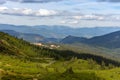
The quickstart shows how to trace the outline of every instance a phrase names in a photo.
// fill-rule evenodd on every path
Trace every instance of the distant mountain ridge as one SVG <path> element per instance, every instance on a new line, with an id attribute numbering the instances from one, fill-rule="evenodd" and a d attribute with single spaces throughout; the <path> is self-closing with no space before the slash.
<path id="1" fill-rule="evenodd" d="M 27 41 L 32 42 L 38 42 L 43 40 L 44 38 L 42 35 L 29 33 L 23 33 L 17 32 L 13 30 L 0 30 L 2 32 L 8 33 L 8 34 L 16 37 L 21 38 Z"/>
<path id="2" fill-rule="evenodd" d="M 38 34 L 43 36 L 47 38 L 63 38 L 69 35 L 71 35 L 81 37 L 86 37 L 90 38 L 91 37 L 98 36 L 110 33 L 116 31 L 120 30 L 120 27 L 101 27 L 85 28 L 72 28 L 68 26 L 56 25 L 51 26 L 47 25 L 43 25 L 31 26 L 19 25 L 21 26 L 14 25 L 4 24 L 0 24 L 0 30 L 13 30 L 17 32 L 23 33 Z"/>
<path id="3" fill-rule="evenodd" d="M 88 38 L 81 37 L 77 37 L 69 35 L 69 36 L 66 37 L 59 42 L 62 43 L 68 43 L 69 44 L 74 43 L 81 42 L 87 39 Z"/>
<path id="4" fill-rule="evenodd" d="M 59 39 L 53 38 L 47 38 L 41 35 L 32 33 L 27 33 L 17 32 L 13 30 L 0 30 L 1 32 L 8 33 L 10 35 L 21 39 L 22 37 L 22 39 L 32 43 L 36 43 L 40 42 L 47 43 L 54 43 L 59 42 Z"/>
<path id="5" fill-rule="evenodd" d="M 77 42 L 75 43 L 82 43 L 95 46 L 100 46 L 110 48 L 120 48 L 120 31 L 115 31 L 117 32 L 110 33 L 105 35 L 99 36 L 94 37 L 89 39 L 85 38 L 85 40 L 83 37 L 83 39 L 80 37 L 71 36 L 71 38 L 68 36 L 62 40 L 61 39 L 61 43 L 65 43 L 69 44 Z"/>

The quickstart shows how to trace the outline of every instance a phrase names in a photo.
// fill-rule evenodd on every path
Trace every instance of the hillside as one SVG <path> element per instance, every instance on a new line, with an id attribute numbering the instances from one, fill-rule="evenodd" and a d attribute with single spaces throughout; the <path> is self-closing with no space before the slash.
<path id="1" fill-rule="evenodd" d="M 97 55 L 93 55 L 88 53 L 84 54 L 82 52 L 81 53 L 81 54 L 77 54 L 79 53 L 75 52 L 68 50 L 56 50 L 43 47 L 38 47 L 40 46 L 33 45 L 28 42 L 25 41 L 21 39 L 18 39 L 8 35 L 8 34 L 0 32 L 0 44 L 1 44 L 0 46 L 1 50 L 0 52 L 4 54 L 13 55 L 21 56 L 25 57 L 25 56 L 29 58 L 30 57 L 34 58 L 34 57 L 36 58 L 37 57 L 41 58 L 40 57 L 44 58 L 43 57 L 49 58 L 52 57 L 50 58 L 61 59 L 69 59 L 73 57 L 73 56 L 76 57 L 77 57 L 81 56 L 84 60 L 84 56 L 83 58 L 81 55 L 83 54 L 85 57 L 85 60 L 87 58 L 90 56 L 87 57 L 87 54 L 93 56 L 93 58 L 98 56 Z"/>
<path id="2" fill-rule="evenodd" d="M 117 61 L 112 60 L 104 57 L 91 54 L 87 53 L 79 53 L 67 50 L 57 50 L 41 47 L 33 45 L 21 39 L 18 39 L 8 35 L 8 34 L 0 32 L 0 76 L 1 74 L 0 79 L 3 80 L 38 80 L 57 80 L 59 77 L 59 80 L 74 80 L 82 80 L 80 79 L 87 80 L 95 80 L 93 79 L 100 80 L 106 80 L 119 79 L 119 73 L 120 69 L 115 67 L 117 67 L 120 66 L 120 63 Z M 100 74 L 107 74 L 107 77 L 103 75 Z M 113 77 L 110 76 L 112 75 Z M 87 78 L 86 76 L 87 74 Z"/>
<path id="3" fill-rule="evenodd" d="M 101 36 L 94 37 L 88 40 L 84 41 L 82 42 L 85 43 L 92 45 L 96 45 L 105 47 L 110 48 L 120 48 L 120 31 L 116 31 L 118 32 L 115 32 Z"/>
<path id="4" fill-rule="evenodd" d="M 8 34 L 0 32 L 0 53 L 3 54 L 7 55 L 11 55 L 15 56 L 19 58 L 23 58 L 31 60 L 38 60 L 38 61 L 42 59 L 40 58 L 54 58 L 61 59 L 59 58 L 63 56 L 59 56 L 61 55 L 55 53 L 54 51 L 47 48 L 41 47 L 34 45 L 30 44 L 30 43 L 25 41 L 21 39 L 18 39 L 14 37 L 8 35 Z"/>
<path id="5" fill-rule="evenodd" d="M 120 48 L 120 31 L 115 31 L 117 32 L 110 33 L 105 35 L 93 37 L 94 38 L 88 38 L 90 39 L 78 37 L 72 36 L 70 37 L 68 36 L 62 40 L 61 39 L 61 43 L 69 43 L 67 44 L 76 43 L 82 43 L 94 46 L 99 46 L 109 48 Z"/>

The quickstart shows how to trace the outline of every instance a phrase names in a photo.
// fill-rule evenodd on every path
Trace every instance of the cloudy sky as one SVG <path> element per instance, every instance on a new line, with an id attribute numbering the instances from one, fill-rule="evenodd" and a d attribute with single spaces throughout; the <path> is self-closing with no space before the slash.
<path id="1" fill-rule="evenodd" d="M 0 0 L 0 23 L 5 24 L 24 25 L 64 25 L 74 27 L 85 27 L 108 26 L 119 26 L 120 28 L 120 0 Z"/>

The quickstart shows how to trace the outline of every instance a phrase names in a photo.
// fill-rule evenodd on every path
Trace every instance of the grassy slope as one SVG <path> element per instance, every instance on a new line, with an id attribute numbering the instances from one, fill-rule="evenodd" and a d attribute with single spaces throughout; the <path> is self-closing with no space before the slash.
<path id="1" fill-rule="evenodd" d="M 89 46 L 84 44 L 76 43 L 74 44 L 59 44 L 61 45 L 60 49 L 63 50 L 71 50 L 75 52 L 83 53 L 87 53 L 97 55 L 102 56 L 113 59 L 114 60 L 120 61 L 119 57 L 120 57 L 119 53 L 120 49 L 110 49 L 102 47 L 96 46 Z"/>
<path id="2" fill-rule="evenodd" d="M 94 62 L 94 61 L 81 60 L 77 59 L 79 60 L 61 61 L 56 61 L 55 63 L 51 64 L 50 63 L 54 61 L 49 60 L 48 63 L 34 62 L 27 61 L 25 62 L 19 59 L 16 59 L 12 57 L 8 56 L 1 56 L 0 59 L 0 75 L 2 75 L 2 80 L 9 79 L 22 80 L 23 77 L 23 80 L 31 80 L 35 78 L 35 79 L 50 80 L 81 80 L 112 80 L 119 80 L 120 76 L 120 70 L 119 68 L 109 69 L 111 70 L 107 69 L 103 70 L 103 67 L 102 67 Z M 74 72 L 75 73 L 64 73 L 68 68 L 72 67 Z M 73 78 L 75 79 L 72 79 Z"/>
<path id="3" fill-rule="evenodd" d="M 114 79 L 119 80 L 120 78 L 120 69 L 118 68 L 116 68 L 112 69 L 114 67 L 112 66 L 107 67 L 103 64 L 102 66 L 98 64 L 94 61 L 90 59 L 89 60 L 85 60 L 74 58 L 69 59 L 71 60 L 65 61 L 55 60 L 56 56 L 58 57 L 60 53 L 58 54 L 56 53 L 60 51 L 55 52 L 52 50 L 42 48 L 35 46 L 32 45 L 22 40 L 19 40 L 6 34 L 2 33 L 0 33 L 0 76 L 1 80 L 116 80 Z M 72 72 L 68 69 L 72 68 L 73 72 Z M 51 55 L 52 53 L 52 57 L 51 59 Z M 111 69 L 109 69 L 110 67 Z"/>

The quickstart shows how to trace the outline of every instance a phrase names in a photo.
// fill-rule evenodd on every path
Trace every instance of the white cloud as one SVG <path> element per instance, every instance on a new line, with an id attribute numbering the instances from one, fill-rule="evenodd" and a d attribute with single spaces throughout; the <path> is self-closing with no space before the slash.
<path id="1" fill-rule="evenodd" d="M 72 15 L 72 19 L 81 20 L 106 20 L 108 18 L 106 16 L 102 15 L 89 14 L 83 14 L 85 15 L 73 16 Z"/>
<path id="2" fill-rule="evenodd" d="M 28 8 L 22 10 L 22 12 L 23 14 L 28 15 L 32 14 L 33 13 L 32 9 L 26 9 Z"/>
<path id="3" fill-rule="evenodd" d="M 0 14 L 11 15 L 21 16 L 25 16 L 40 17 L 49 17 L 53 16 L 51 17 L 56 17 L 60 19 L 60 18 L 64 18 L 64 21 L 62 21 L 59 23 L 66 24 L 78 24 L 80 20 L 89 21 L 93 20 L 96 21 L 94 20 L 99 21 L 120 21 L 120 15 L 110 14 L 105 14 L 107 15 L 101 14 L 82 14 L 78 13 L 80 14 L 73 12 L 66 12 L 66 13 L 63 11 L 59 11 L 53 10 L 43 9 L 35 10 L 28 8 L 22 8 L 24 9 L 18 8 L 12 8 L 4 7 L 0 7 Z"/>
<path id="4" fill-rule="evenodd" d="M 7 7 L 0 7 L 0 12 L 2 12 L 8 9 Z"/>
<path id="5" fill-rule="evenodd" d="M 74 19 L 82 19 L 82 16 L 73 16 Z"/>
<path id="6" fill-rule="evenodd" d="M 67 23 L 71 24 L 78 24 L 80 22 L 76 21 L 71 21 Z"/>
<path id="7" fill-rule="evenodd" d="M 66 21 L 60 21 L 61 24 L 66 24 Z"/>
<path id="8" fill-rule="evenodd" d="M 4 7 L 0 7 L 0 14 L 14 15 L 25 16 L 44 16 L 45 17 L 50 16 L 54 16 L 58 14 L 57 11 L 44 9 L 36 10 L 35 11 L 31 9 L 27 8 L 22 9 L 16 8 L 8 9 L 10 8 Z"/>
<path id="9" fill-rule="evenodd" d="M 103 15 L 95 15 L 91 14 L 93 15 L 85 15 L 84 14 L 83 19 L 88 20 L 104 20 L 105 19 Z"/>
<path id="10" fill-rule="evenodd" d="M 36 12 L 36 16 L 47 16 L 56 15 L 57 13 L 57 12 L 53 10 L 41 9 L 40 10 Z"/>
<path id="11" fill-rule="evenodd" d="M 71 25 L 77 24 L 80 22 L 76 20 L 66 21 L 64 20 L 59 22 L 62 24 L 73 24 Z"/>

